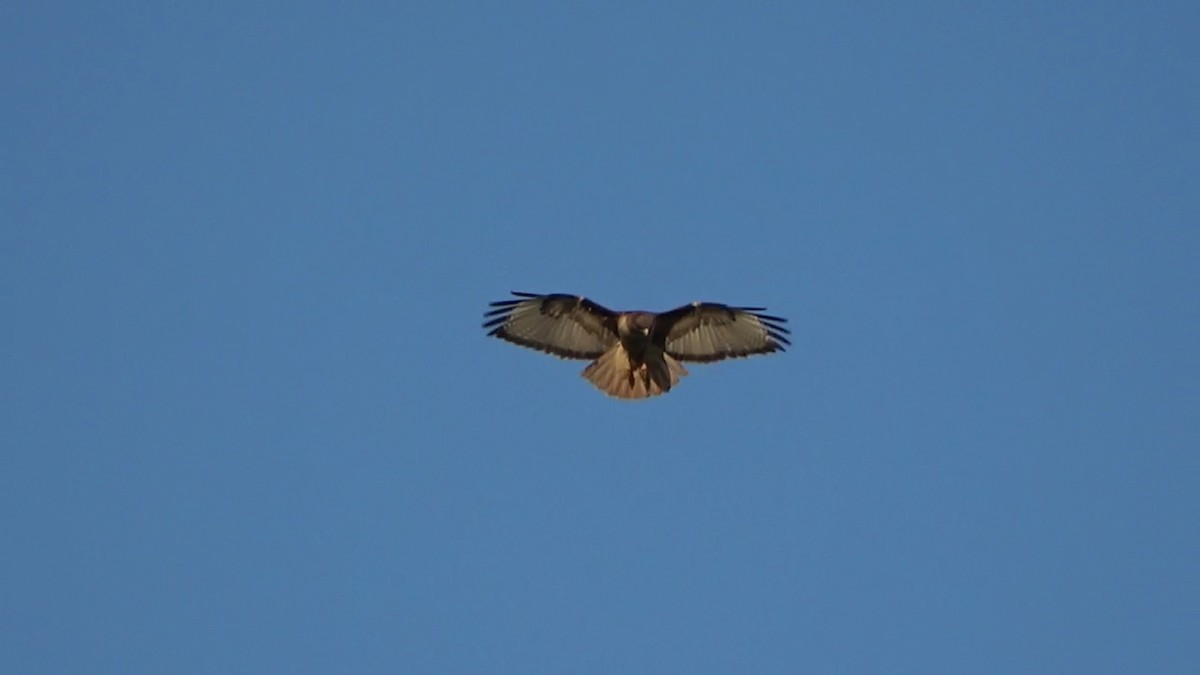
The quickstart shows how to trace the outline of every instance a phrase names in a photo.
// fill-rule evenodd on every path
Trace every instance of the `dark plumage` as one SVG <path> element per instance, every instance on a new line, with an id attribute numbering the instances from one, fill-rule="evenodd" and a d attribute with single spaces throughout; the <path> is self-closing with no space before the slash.
<path id="1" fill-rule="evenodd" d="M 485 317 L 489 335 L 564 358 L 593 360 L 581 374 L 608 395 L 629 399 L 638 399 L 666 393 L 687 373 L 681 362 L 705 363 L 784 350 L 790 344 L 784 318 L 763 314 L 764 307 L 733 307 L 716 303 L 693 303 L 662 313 L 640 312 L 615 312 L 583 297 L 560 294 L 540 295 L 513 291 L 515 299 L 493 302 Z"/>

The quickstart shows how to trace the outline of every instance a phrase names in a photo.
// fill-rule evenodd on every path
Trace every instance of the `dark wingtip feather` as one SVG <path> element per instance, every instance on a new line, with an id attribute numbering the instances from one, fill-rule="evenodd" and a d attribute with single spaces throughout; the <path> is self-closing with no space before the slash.
<path id="1" fill-rule="evenodd" d="M 792 344 L 788 336 L 792 332 L 782 324 L 787 323 L 787 318 L 761 313 L 767 308 L 739 308 L 755 317 L 765 328 L 768 336 L 772 342 L 771 347 L 768 351 L 786 351 L 787 347 Z"/>
<path id="2" fill-rule="evenodd" d="M 488 310 L 485 314 L 485 316 L 492 316 L 511 313 L 513 309 L 513 305 L 508 305 L 496 307 L 495 305 L 491 305 L 495 309 Z"/>

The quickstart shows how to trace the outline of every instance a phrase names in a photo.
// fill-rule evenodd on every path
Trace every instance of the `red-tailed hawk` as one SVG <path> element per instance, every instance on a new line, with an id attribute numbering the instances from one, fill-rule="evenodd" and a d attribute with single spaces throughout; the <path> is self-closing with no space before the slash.
<path id="1" fill-rule="evenodd" d="M 784 318 L 759 313 L 766 308 L 726 306 L 722 304 L 695 302 L 663 313 L 641 312 L 614 312 L 583 297 L 560 294 L 540 295 L 513 291 L 517 299 L 492 302 L 483 327 L 491 330 L 488 335 L 564 358 L 593 361 L 581 374 L 606 394 L 625 399 L 639 399 L 666 393 L 688 373 L 680 362 L 710 362 L 784 350 L 790 344 Z"/>

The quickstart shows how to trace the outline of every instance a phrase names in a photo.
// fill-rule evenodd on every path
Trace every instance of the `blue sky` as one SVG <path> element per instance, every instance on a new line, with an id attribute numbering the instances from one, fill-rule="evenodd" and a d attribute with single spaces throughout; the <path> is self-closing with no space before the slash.
<path id="1" fill-rule="evenodd" d="M 0 11 L 3 358 L 0 659 L 8 672 L 1129 672 L 1190 672 L 1200 658 L 1200 438 L 1199 47 L 1194 3 L 819 3 L 419 3 L 7 3 Z M 484 306 L 513 290 L 580 293 L 612 308 L 663 310 L 695 299 L 764 306 L 791 319 L 795 347 L 783 355 L 699 367 L 669 396 L 634 404 L 605 399 L 568 363 L 483 337 Z"/>

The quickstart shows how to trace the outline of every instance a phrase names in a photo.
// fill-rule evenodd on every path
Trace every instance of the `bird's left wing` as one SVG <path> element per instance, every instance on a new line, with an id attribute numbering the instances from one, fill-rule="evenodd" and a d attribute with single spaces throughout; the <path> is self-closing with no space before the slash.
<path id="1" fill-rule="evenodd" d="M 658 315 L 655 330 L 665 336 L 665 351 L 679 361 L 710 362 L 731 358 L 782 351 L 790 344 L 788 337 L 789 331 L 782 325 L 787 319 L 760 313 L 766 308 L 756 307 L 732 307 L 716 303 L 702 303 L 696 302 Z"/>
<path id="2" fill-rule="evenodd" d="M 491 329 L 488 335 L 565 358 L 596 359 L 618 340 L 616 329 L 616 313 L 583 297 L 564 294 L 540 295 L 513 291 L 513 295 L 520 299 L 489 303 L 493 309 L 485 314 L 487 320 L 482 327 Z"/>

